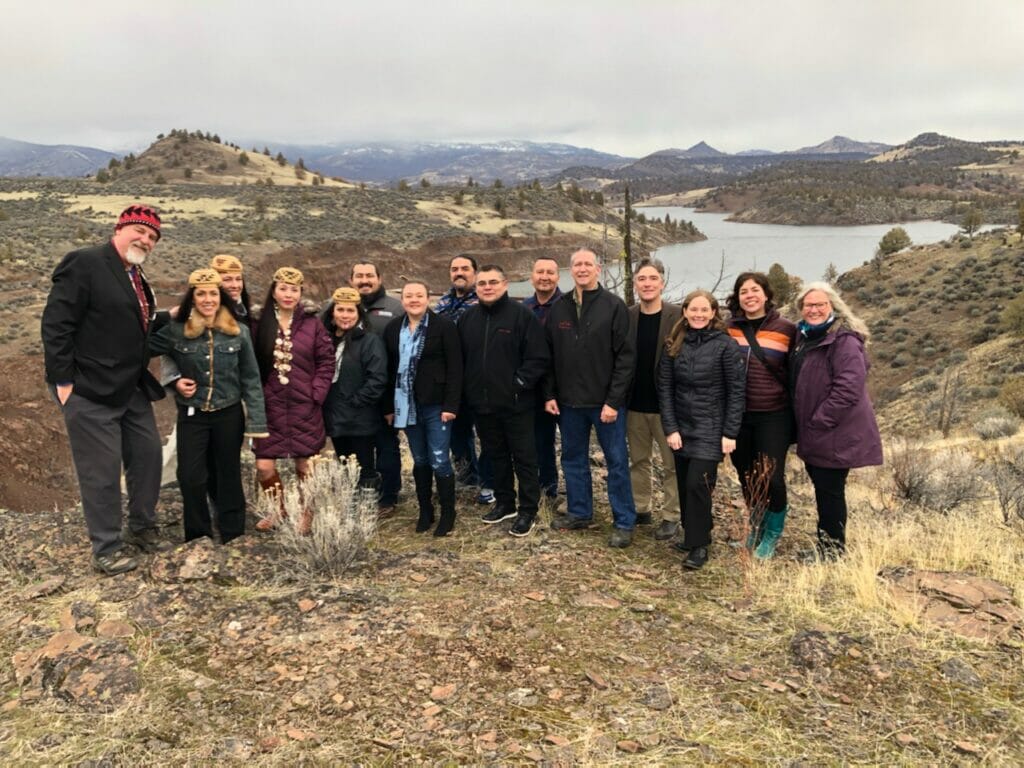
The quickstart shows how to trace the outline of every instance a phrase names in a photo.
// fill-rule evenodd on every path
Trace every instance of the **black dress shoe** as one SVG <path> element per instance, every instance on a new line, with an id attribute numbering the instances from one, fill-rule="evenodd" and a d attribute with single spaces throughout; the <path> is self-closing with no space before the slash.
<path id="1" fill-rule="evenodd" d="M 689 570 L 699 570 L 704 566 L 708 559 L 708 548 L 706 547 L 698 547 L 690 550 L 687 556 L 682 563 L 684 569 Z"/>

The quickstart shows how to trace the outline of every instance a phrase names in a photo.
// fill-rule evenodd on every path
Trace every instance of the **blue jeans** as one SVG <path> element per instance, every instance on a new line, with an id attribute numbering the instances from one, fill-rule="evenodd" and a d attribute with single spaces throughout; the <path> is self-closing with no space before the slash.
<path id="1" fill-rule="evenodd" d="M 405 431 L 415 466 L 430 466 L 436 477 L 448 477 L 454 474 L 449 455 L 451 436 L 451 423 L 441 423 L 442 405 L 423 405 L 416 403 L 416 416 L 417 424 L 405 427 Z"/>
<path id="2" fill-rule="evenodd" d="M 607 491 L 615 528 L 631 530 L 635 527 L 636 511 L 631 485 L 626 437 L 626 410 L 620 408 L 616 422 L 608 424 L 600 422 L 601 407 L 581 408 L 562 406 L 559 424 L 562 437 L 562 467 L 566 485 L 568 515 L 582 519 L 590 519 L 593 515 L 593 491 L 589 457 L 590 432 L 593 426 L 604 455 L 608 472 Z"/>

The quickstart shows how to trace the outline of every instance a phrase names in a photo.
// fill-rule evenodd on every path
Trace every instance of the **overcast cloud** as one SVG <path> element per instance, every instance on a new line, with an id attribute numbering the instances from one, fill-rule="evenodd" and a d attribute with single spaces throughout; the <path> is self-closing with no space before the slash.
<path id="1" fill-rule="evenodd" d="M 704 140 L 723 151 L 796 149 L 841 134 L 857 139 L 900 143 L 926 130 L 969 139 L 1024 138 L 1024 3 L 1013 0 L 863 0 L 859 2 L 634 0 L 630 2 L 525 0 L 502 4 L 448 0 L 353 2 L 313 0 L 172 0 L 144 5 L 104 0 L 0 4 L 0 136 L 41 143 L 73 143 L 115 150 L 144 147 L 159 133 L 181 127 L 215 132 L 228 141 L 322 142 L 407 139 L 480 141 L 502 139 L 558 141 L 634 156 Z"/>

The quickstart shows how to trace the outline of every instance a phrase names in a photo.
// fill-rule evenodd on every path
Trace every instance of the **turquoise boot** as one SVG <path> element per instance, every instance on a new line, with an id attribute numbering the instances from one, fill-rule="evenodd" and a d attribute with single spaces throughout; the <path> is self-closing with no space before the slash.
<path id="1" fill-rule="evenodd" d="M 765 512 L 762 538 L 753 555 L 759 559 L 769 559 L 773 557 L 784 528 L 788 507 L 778 511 L 769 510 Z"/>

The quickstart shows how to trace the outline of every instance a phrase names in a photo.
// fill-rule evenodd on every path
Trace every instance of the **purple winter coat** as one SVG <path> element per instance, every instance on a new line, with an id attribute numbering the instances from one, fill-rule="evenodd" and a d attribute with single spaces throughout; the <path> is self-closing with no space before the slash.
<path id="1" fill-rule="evenodd" d="M 326 441 L 322 407 L 331 385 L 334 367 L 334 349 L 326 329 L 316 316 L 296 310 L 291 325 L 292 359 L 288 385 L 281 384 L 276 371 L 271 370 L 263 385 L 269 437 L 253 441 L 256 458 L 279 458 L 310 457 L 320 452 Z"/>
<path id="2" fill-rule="evenodd" d="M 883 464 L 881 439 L 866 384 L 868 364 L 863 341 L 856 333 L 844 328 L 826 334 L 820 344 L 806 351 L 792 387 L 797 435 L 797 452 L 799 457 L 812 466 L 827 468 L 851 468 Z M 802 342 L 798 333 L 797 346 Z"/>

